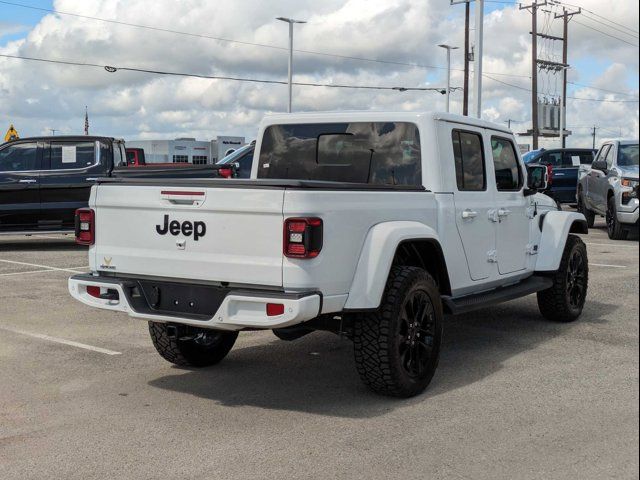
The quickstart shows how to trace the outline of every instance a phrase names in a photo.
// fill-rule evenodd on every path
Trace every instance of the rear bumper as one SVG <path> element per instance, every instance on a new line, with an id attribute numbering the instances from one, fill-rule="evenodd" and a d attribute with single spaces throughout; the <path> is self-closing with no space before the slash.
<path id="1" fill-rule="evenodd" d="M 132 298 L 132 290 L 137 284 L 136 279 L 94 276 L 88 273 L 70 277 L 68 281 L 69 292 L 74 298 L 86 305 L 107 310 L 123 312 L 134 318 L 152 321 L 190 325 L 198 327 L 225 330 L 240 330 L 246 328 L 271 329 L 292 326 L 314 318 L 320 314 L 322 303 L 321 295 L 318 291 L 300 292 L 284 292 L 265 290 L 227 289 L 223 293 L 221 302 L 212 315 L 190 315 L 177 312 L 156 311 L 151 307 L 140 307 L 140 301 Z M 90 286 L 99 287 L 103 289 L 117 292 L 117 298 L 100 298 L 90 295 L 86 288 Z M 283 304 L 284 314 L 268 316 L 265 308 L 268 303 Z"/>

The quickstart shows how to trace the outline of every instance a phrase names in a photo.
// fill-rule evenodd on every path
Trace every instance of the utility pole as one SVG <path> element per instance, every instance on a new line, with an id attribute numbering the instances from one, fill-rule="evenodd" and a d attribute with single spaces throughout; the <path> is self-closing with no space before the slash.
<path id="1" fill-rule="evenodd" d="M 278 20 L 288 23 L 289 27 L 289 49 L 288 72 L 288 113 L 291 113 L 292 109 L 292 86 L 293 64 L 293 25 L 296 23 L 303 24 L 307 22 L 305 21 L 295 20 L 290 18 L 282 17 L 277 17 L 277 21 Z"/>
<path id="2" fill-rule="evenodd" d="M 469 69 L 470 55 L 469 34 L 470 12 L 470 2 L 466 1 L 465 4 L 465 24 L 464 47 L 464 73 L 463 96 L 463 115 L 468 117 L 469 88 Z"/>
<path id="3" fill-rule="evenodd" d="M 539 130 L 538 125 L 538 103 L 537 74 L 538 70 L 537 45 L 537 39 L 538 35 L 537 30 L 537 8 L 546 5 L 547 1 L 540 3 L 536 0 L 534 0 L 531 5 L 527 6 L 520 5 L 519 9 L 521 10 L 526 9 L 531 11 L 532 17 L 532 90 L 531 88 L 532 94 L 531 98 L 532 102 L 531 106 L 532 110 L 532 149 L 537 150 L 539 146 L 538 139 Z"/>
<path id="4" fill-rule="evenodd" d="M 483 32 L 484 10 L 484 0 L 476 0 L 475 5 L 475 41 L 474 64 L 474 113 L 477 118 L 481 118 L 482 90 L 482 72 L 483 50 Z"/>
<path id="5" fill-rule="evenodd" d="M 592 149 L 596 150 L 595 149 L 596 141 L 596 130 L 598 127 L 594 125 L 592 129 Z"/>
<path id="6" fill-rule="evenodd" d="M 565 8 L 563 6 L 563 15 L 554 15 L 554 19 L 563 18 L 563 54 L 562 63 L 566 65 L 568 64 L 568 23 L 572 16 L 581 13 L 581 8 L 574 12 L 570 12 Z M 561 118 L 565 113 L 567 102 L 567 82 L 566 69 L 563 76 L 562 106 L 560 114 Z M 561 134 L 561 147 L 565 149 L 565 138 L 562 131 Z"/>

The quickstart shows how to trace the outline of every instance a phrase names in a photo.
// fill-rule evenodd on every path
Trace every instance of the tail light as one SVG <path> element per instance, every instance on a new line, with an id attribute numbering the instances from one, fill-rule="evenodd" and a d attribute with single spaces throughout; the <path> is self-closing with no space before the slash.
<path id="1" fill-rule="evenodd" d="M 75 216 L 75 231 L 76 243 L 80 245 L 93 245 L 95 242 L 95 214 L 94 210 L 87 208 L 76 209 Z"/>
<path id="2" fill-rule="evenodd" d="M 232 178 L 233 174 L 233 169 L 231 168 L 220 168 L 218 171 L 220 176 L 224 178 Z"/>
<path id="3" fill-rule="evenodd" d="M 284 225 L 283 252 L 286 257 L 297 258 L 314 258 L 318 256 L 322 248 L 323 238 L 323 224 L 321 218 L 290 218 L 285 220 Z"/>
<path id="4" fill-rule="evenodd" d="M 547 166 L 546 164 L 547 172 L 547 178 L 548 176 L 547 183 L 548 187 L 550 187 L 552 185 L 553 181 L 553 166 L 549 164 Z"/>

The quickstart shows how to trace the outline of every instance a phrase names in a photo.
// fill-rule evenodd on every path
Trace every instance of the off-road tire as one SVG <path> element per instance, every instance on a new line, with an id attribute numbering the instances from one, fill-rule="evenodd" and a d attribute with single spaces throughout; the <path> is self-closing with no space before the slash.
<path id="1" fill-rule="evenodd" d="M 584 199 L 584 194 L 582 190 L 583 189 L 579 189 L 578 194 L 578 202 L 576 208 L 578 212 L 582 213 L 585 217 L 587 222 L 588 228 L 593 228 L 595 222 L 595 218 L 596 214 L 592 211 L 587 208 Z"/>
<path id="2" fill-rule="evenodd" d="M 623 240 L 627 238 L 628 231 L 624 227 L 617 219 L 617 211 L 616 207 L 615 198 L 616 197 L 612 196 L 608 199 L 607 206 L 606 218 L 607 228 L 607 232 L 610 239 L 615 240 Z"/>
<path id="3" fill-rule="evenodd" d="M 375 392 L 386 395 L 400 397 L 410 397 L 420 393 L 429 385 L 438 364 L 442 334 L 442 324 L 443 312 L 438 286 L 431 276 L 424 270 L 416 267 L 393 267 L 388 278 L 380 307 L 376 311 L 356 314 L 354 325 L 354 351 L 357 370 L 363 382 Z M 416 314 L 413 320 L 409 319 L 411 315 L 408 310 L 410 301 L 413 309 L 424 312 Z M 418 369 L 418 373 L 413 375 L 408 372 L 408 368 Z M 417 302 L 425 305 L 424 309 L 416 304 L 414 299 L 421 299 Z M 411 358 L 417 359 L 413 365 Z M 409 328 L 409 321 L 413 322 Z"/>
<path id="4" fill-rule="evenodd" d="M 553 275 L 553 286 L 537 293 L 537 300 L 540 312 L 547 320 L 566 323 L 576 320 L 581 314 L 585 303 L 588 287 L 588 277 L 589 271 L 586 245 L 577 235 L 569 235 L 563 253 L 559 269 Z M 579 257 L 579 278 L 575 277 L 576 257 Z M 577 292 L 574 287 L 579 280 L 581 291 Z"/>
<path id="5" fill-rule="evenodd" d="M 238 332 L 224 332 L 201 329 L 201 334 L 205 336 L 205 340 L 199 339 L 182 339 L 178 336 L 169 336 L 167 332 L 168 324 L 156 322 L 148 322 L 150 335 L 154 346 L 160 355 L 166 360 L 176 365 L 182 366 L 203 367 L 209 366 L 219 363 L 229 352 L 235 343 Z M 194 329 L 190 330 L 189 337 L 193 337 Z"/>

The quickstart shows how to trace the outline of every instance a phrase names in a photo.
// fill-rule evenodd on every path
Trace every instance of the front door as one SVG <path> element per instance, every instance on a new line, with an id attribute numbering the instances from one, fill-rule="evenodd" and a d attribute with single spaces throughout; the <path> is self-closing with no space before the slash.
<path id="1" fill-rule="evenodd" d="M 454 192 L 455 212 L 455 221 L 463 246 L 471 280 L 480 280 L 495 276 L 495 262 L 493 261 L 495 248 L 495 227 L 490 217 L 494 202 L 493 195 L 487 188 L 487 173 L 482 129 L 465 126 L 459 129 L 453 128 L 449 142 L 452 142 L 455 163 L 457 191 Z"/>
<path id="2" fill-rule="evenodd" d="M 528 204 L 523 192 L 524 184 L 524 177 L 516 151 L 515 146 L 510 138 L 496 135 L 491 136 L 491 146 L 494 172 L 495 176 L 495 209 L 493 220 L 497 227 L 496 234 L 496 244 L 498 269 L 501 276 L 526 269 L 527 259 L 527 247 L 529 240 L 529 219 L 527 210 Z"/>
<path id="3" fill-rule="evenodd" d="M 587 207 L 592 209 L 604 215 L 605 209 L 605 198 L 604 200 L 601 186 L 607 182 L 605 170 L 594 169 L 592 163 L 592 167 L 589 172 L 587 180 L 587 192 L 586 201 Z M 604 144 L 593 161 L 605 161 L 612 153 L 613 148 L 611 144 Z"/>
<path id="4" fill-rule="evenodd" d="M 0 151 L 0 232 L 31 230 L 36 227 L 40 209 L 39 186 L 40 153 L 37 142 L 20 142 L 4 144 Z"/>
<path id="5" fill-rule="evenodd" d="M 103 175 L 104 169 L 100 164 L 100 143 L 95 141 L 62 141 L 50 141 L 45 149 L 44 160 L 44 167 L 41 177 L 41 205 L 42 213 L 39 225 L 41 229 L 66 230 L 73 229 L 75 210 L 87 206 L 91 188 L 96 178 Z"/>

